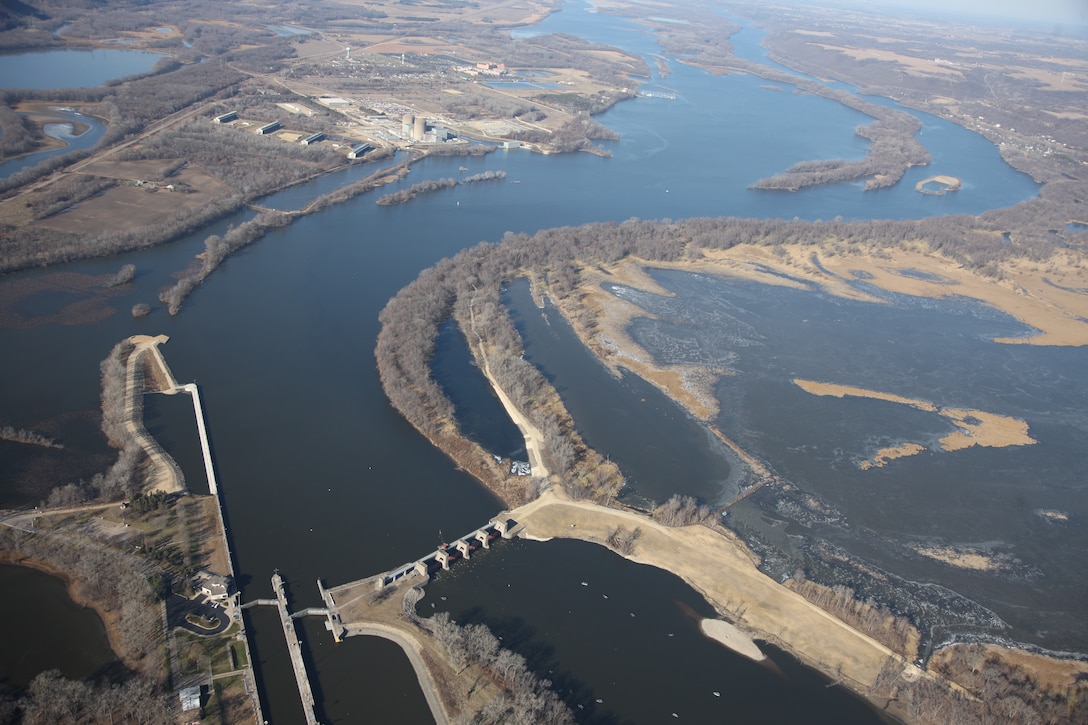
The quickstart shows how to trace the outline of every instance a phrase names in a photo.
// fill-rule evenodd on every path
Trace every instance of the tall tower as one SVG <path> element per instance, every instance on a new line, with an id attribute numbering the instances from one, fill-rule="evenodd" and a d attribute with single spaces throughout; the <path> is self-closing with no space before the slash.
<path id="1" fill-rule="evenodd" d="M 415 117 L 414 126 L 412 136 L 413 140 L 419 141 L 423 139 L 426 131 L 426 119 L 423 117 Z"/>
<path id="2" fill-rule="evenodd" d="M 405 113 L 402 117 L 402 136 L 405 138 L 412 138 L 414 116 L 409 113 Z"/>

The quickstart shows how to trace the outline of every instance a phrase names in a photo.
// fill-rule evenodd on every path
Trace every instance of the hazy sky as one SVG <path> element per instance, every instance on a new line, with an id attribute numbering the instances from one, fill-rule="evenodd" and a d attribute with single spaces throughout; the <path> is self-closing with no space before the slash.
<path id="1" fill-rule="evenodd" d="M 884 7 L 888 9 L 905 10 L 912 8 L 919 10 L 936 10 L 973 15 L 1029 19 L 1047 23 L 1065 23 L 1081 25 L 1088 25 L 1088 0 L 840 0 L 859 7 Z"/>

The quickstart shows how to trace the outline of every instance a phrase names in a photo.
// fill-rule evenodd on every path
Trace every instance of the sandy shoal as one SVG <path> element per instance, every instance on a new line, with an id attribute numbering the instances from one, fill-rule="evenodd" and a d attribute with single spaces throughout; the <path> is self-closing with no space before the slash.
<path id="1" fill-rule="evenodd" d="M 761 661 L 767 658 L 752 639 L 737 627 L 723 620 L 703 619 L 700 624 L 701 631 L 707 636 L 734 651 L 755 661 Z"/>
<path id="2" fill-rule="evenodd" d="M 927 412 L 934 412 L 956 424 L 958 429 L 940 439 L 939 444 L 943 451 L 956 451 L 974 446 L 1001 447 L 1031 445 L 1038 442 L 1029 435 L 1029 423 L 1020 419 L 975 409 L 943 408 L 929 401 L 846 385 L 827 383 L 801 379 L 793 379 L 794 384 L 813 395 L 841 398 L 848 397 L 860 397 L 881 400 L 909 406 Z M 917 444 L 907 444 L 882 450 L 871 460 L 872 465 L 884 465 L 880 462 L 921 452 L 925 448 Z"/>

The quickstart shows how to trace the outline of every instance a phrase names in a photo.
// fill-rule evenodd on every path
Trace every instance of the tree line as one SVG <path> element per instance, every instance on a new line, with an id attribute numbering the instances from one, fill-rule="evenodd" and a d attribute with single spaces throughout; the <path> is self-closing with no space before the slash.
<path id="1" fill-rule="evenodd" d="M 36 432 L 18 428 L 9 425 L 0 427 L 0 439 L 9 441 L 50 448 L 62 449 L 64 446 L 60 443 Z"/>
<path id="2" fill-rule="evenodd" d="M 0 697 L 0 725 L 35 725 L 128 723 L 134 725 L 172 725 L 177 722 L 178 714 L 174 695 L 148 679 L 137 676 L 130 677 L 119 683 L 112 683 L 105 679 L 93 681 L 67 679 L 57 670 L 49 670 L 41 673 L 32 680 L 25 693 L 18 697 Z"/>
<path id="3" fill-rule="evenodd" d="M 189 269 L 181 273 L 176 283 L 160 292 L 159 300 L 167 305 L 169 314 L 176 315 L 189 294 L 231 254 L 261 238 L 269 229 L 281 227 L 288 223 L 291 217 L 288 213 L 276 211 L 267 211 L 259 214 L 251 220 L 230 228 L 223 236 L 211 235 L 205 239 L 205 248 L 200 260 Z"/>
<path id="4" fill-rule="evenodd" d="M 464 177 L 460 180 L 451 177 L 442 179 L 427 180 L 389 194 L 383 195 L 376 200 L 376 204 L 383 206 L 397 205 L 409 202 L 420 195 L 454 187 L 463 184 L 468 184 L 485 181 L 506 179 L 506 172 L 501 170 L 491 170 Z"/>
<path id="5" fill-rule="evenodd" d="M 902 665 L 891 658 L 886 662 L 871 689 L 872 694 L 892 697 L 896 709 L 905 715 L 910 722 L 935 723 L 955 723 L 959 725 L 989 725 L 994 722 L 1021 725 L 1079 723 L 1088 719 L 1088 679 L 1079 676 L 1063 686 L 1042 685 L 1022 666 L 1010 662 L 980 645 L 958 645 L 951 648 L 942 660 L 934 664 L 934 670 L 964 687 L 965 692 L 950 688 L 946 682 L 934 678 L 905 676 Z"/>
<path id="6" fill-rule="evenodd" d="M 837 584 L 829 587 L 805 578 L 804 571 L 799 571 L 785 584 L 817 606 L 832 614 L 855 629 L 868 635 L 909 660 L 914 660 L 919 654 L 920 634 L 909 618 L 899 614 L 872 598 L 862 600 L 853 589 L 845 585 Z"/>

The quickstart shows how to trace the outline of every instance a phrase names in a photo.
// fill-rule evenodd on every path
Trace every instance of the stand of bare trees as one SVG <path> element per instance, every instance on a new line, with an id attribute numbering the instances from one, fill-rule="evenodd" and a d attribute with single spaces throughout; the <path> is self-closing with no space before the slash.
<path id="1" fill-rule="evenodd" d="M 946 682 L 928 677 L 904 677 L 902 665 L 889 658 L 871 689 L 872 694 L 890 696 L 895 708 L 911 722 L 928 724 L 987 725 L 998 723 L 1013 725 L 1079 723 L 1088 721 L 1088 680 L 1079 677 L 1060 687 L 1042 685 L 1020 666 L 1003 659 L 996 653 L 987 654 L 981 645 L 958 647 L 954 654 L 935 667 L 946 678 L 962 686 L 966 692 L 950 688 Z"/>
<path id="2" fill-rule="evenodd" d="M 380 197 L 376 200 L 376 204 L 383 206 L 397 205 L 409 202 L 421 194 L 425 194 L 444 189 L 452 188 L 458 185 L 458 181 L 453 178 L 428 180 L 414 184 L 409 187 Z"/>
<path id="3" fill-rule="evenodd" d="M 628 531 L 622 527 L 618 527 L 607 537 L 606 541 L 609 546 L 623 556 L 627 556 L 633 553 L 636 544 L 642 533 L 641 529 L 637 527 L 631 531 Z"/>
<path id="4" fill-rule="evenodd" d="M 928 164 L 931 156 L 913 136 L 922 126 L 915 118 L 904 113 L 882 113 L 880 120 L 857 128 L 856 134 L 872 142 L 865 158 L 859 161 L 847 161 L 842 159 L 799 162 L 783 173 L 754 182 L 749 188 L 759 189 L 797 191 L 801 188 L 827 183 L 845 182 L 868 177 L 865 188 L 871 190 L 889 187 L 897 184 L 909 167 Z"/>
<path id="5" fill-rule="evenodd" d="M 677 527 L 703 523 L 709 520 L 713 516 L 713 511 L 709 506 L 700 504 L 694 497 L 675 494 L 665 502 L 655 507 L 652 515 L 655 520 L 666 526 Z"/>
<path id="6" fill-rule="evenodd" d="M 867 634 L 909 660 L 914 660 L 919 654 L 920 634 L 909 618 L 899 615 L 876 601 L 859 599 L 854 590 L 844 585 L 826 586 L 804 578 L 803 571 L 786 582 L 787 586 L 800 594 L 810 601 L 858 630 Z"/>
<path id="7" fill-rule="evenodd" d="M 573 715 L 569 709 L 551 689 L 552 683 L 545 679 L 540 679 L 529 670 L 525 658 L 509 650 L 500 648 L 499 641 L 484 624 L 457 625 L 444 611 L 428 619 L 419 620 L 420 624 L 431 632 L 444 647 L 453 666 L 458 669 L 470 665 L 479 666 L 504 693 L 486 704 L 476 716 L 460 720 L 467 725 L 566 725 L 575 723 Z"/>
<path id="8" fill-rule="evenodd" d="M 11 157 L 34 150 L 36 146 L 36 138 L 26 119 L 17 113 L 6 103 L 0 102 L 0 144 L 0 157 Z"/>
<path id="9" fill-rule="evenodd" d="M 461 181 L 454 178 L 437 179 L 424 181 L 413 185 L 408 188 L 379 197 L 376 202 L 379 205 L 385 206 L 402 204 L 410 201 L 420 195 L 454 187 L 459 185 L 494 180 L 501 180 L 505 178 L 507 172 L 500 170 L 491 170 L 464 177 Z"/>
<path id="10" fill-rule="evenodd" d="M 38 675 L 30 684 L 25 694 L 6 703 L 0 702 L 0 724 L 18 723 L 22 725 L 56 725 L 62 723 L 86 723 L 90 724 L 129 723 L 144 725 L 171 725 L 177 722 L 177 714 L 173 694 L 164 691 L 153 682 L 141 677 L 131 677 L 119 684 L 66 679 L 58 670 L 49 670 Z"/>
<path id="11" fill-rule="evenodd" d="M 64 445 L 45 436 L 35 432 L 10 426 L 4 426 L 0 428 L 0 439 L 15 442 L 50 448 L 62 449 Z"/>
<path id="12" fill-rule="evenodd" d="M 110 288 L 120 286 L 131 282 L 135 276 L 135 266 L 132 264 L 124 264 L 119 271 L 106 280 L 103 286 Z"/>

